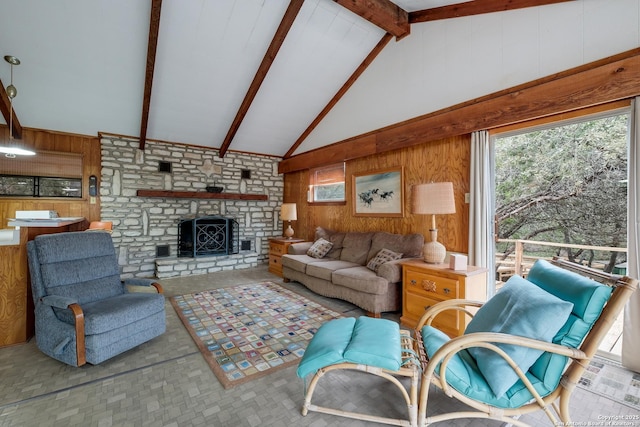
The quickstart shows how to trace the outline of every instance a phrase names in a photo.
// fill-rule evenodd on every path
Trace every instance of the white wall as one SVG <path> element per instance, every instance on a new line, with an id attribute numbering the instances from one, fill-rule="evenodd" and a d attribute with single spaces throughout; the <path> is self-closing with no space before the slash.
<path id="1" fill-rule="evenodd" d="M 398 42 L 392 41 L 301 146 L 296 154 L 425 114 L 635 48 L 640 46 L 640 0 L 580 0 L 545 6 L 417 24 L 411 25 L 411 35 Z"/>

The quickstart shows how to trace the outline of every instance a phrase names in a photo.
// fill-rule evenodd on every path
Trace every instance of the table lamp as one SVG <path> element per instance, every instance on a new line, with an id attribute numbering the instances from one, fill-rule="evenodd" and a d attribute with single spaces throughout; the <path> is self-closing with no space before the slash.
<path id="1" fill-rule="evenodd" d="M 453 188 L 453 183 L 449 182 L 444 182 L 440 183 L 436 183 L 418 184 L 413 187 L 412 198 L 412 213 L 417 214 L 432 215 L 430 233 L 431 241 L 424 244 L 423 253 L 425 262 L 430 263 L 443 263 L 446 256 L 446 247 L 437 241 L 437 232 L 435 218 L 435 214 L 451 214 L 456 212 Z"/>
<path id="2" fill-rule="evenodd" d="M 288 227 L 285 229 L 284 234 L 288 239 L 292 238 L 294 234 L 294 230 L 291 226 L 291 221 L 297 220 L 297 216 L 296 203 L 284 203 L 281 207 L 281 219 L 288 222 Z"/>

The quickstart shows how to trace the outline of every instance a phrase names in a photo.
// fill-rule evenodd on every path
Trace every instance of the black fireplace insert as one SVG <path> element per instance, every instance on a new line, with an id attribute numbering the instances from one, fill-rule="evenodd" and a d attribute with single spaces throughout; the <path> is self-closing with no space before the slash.
<path id="1" fill-rule="evenodd" d="M 239 253 L 239 225 L 234 219 L 217 216 L 207 216 L 197 218 L 180 220 L 178 227 L 178 257 L 194 257 L 235 254 Z"/>

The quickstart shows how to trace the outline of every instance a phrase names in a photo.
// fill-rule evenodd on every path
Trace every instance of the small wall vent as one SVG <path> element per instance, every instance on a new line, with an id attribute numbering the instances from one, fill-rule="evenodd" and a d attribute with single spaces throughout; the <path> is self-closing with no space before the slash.
<path id="1" fill-rule="evenodd" d="M 249 240 L 242 240 L 241 243 L 241 250 L 251 250 L 251 241 Z"/>
<path id="2" fill-rule="evenodd" d="M 172 164 L 171 162 L 163 161 L 159 161 L 158 166 L 158 171 L 160 172 L 167 173 L 171 173 L 172 171 Z"/>
<path id="3" fill-rule="evenodd" d="M 161 257 L 168 257 L 170 254 L 170 249 L 169 245 L 158 245 L 160 246 L 156 246 L 156 257 L 160 258 Z"/>
<path id="4" fill-rule="evenodd" d="M 241 179 L 251 179 L 251 170 L 243 169 L 241 171 Z"/>

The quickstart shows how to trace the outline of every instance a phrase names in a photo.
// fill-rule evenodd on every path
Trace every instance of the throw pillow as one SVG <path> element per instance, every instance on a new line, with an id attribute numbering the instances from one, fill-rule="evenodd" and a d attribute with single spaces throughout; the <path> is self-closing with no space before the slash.
<path id="1" fill-rule="evenodd" d="M 323 258 L 331 249 L 333 245 L 332 243 L 322 238 L 320 238 L 314 242 L 312 246 L 307 250 L 307 255 L 316 258 Z"/>
<path id="2" fill-rule="evenodd" d="M 384 263 L 402 258 L 403 253 L 399 253 L 383 248 L 367 263 L 367 268 L 377 273 L 378 268 Z"/>
<path id="3" fill-rule="evenodd" d="M 566 322 L 573 308 L 573 304 L 556 297 L 520 276 L 512 276 L 501 290 L 479 309 L 465 330 L 465 334 L 476 332 L 496 332 L 531 338 L 543 341 L 550 342 Z M 518 376 L 503 358 L 493 351 L 485 348 L 474 347 L 467 350 L 475 358 L 478 368 L 498 399 L 519 380 Z M 510 356 L 523 372 L 527 372 L 543 352 L 538 350 L 512 344 L 496 344 Z"/>

